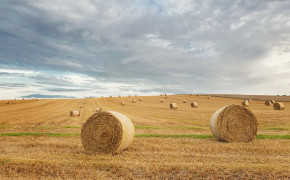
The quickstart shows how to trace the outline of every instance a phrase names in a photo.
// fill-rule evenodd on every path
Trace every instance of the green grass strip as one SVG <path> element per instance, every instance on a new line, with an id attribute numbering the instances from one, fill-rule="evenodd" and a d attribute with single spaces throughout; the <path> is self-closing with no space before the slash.
<path id="1" fill-rule="evenodd" d="M 137 134 L 136 133 L 135 138 L 188 138 L 203 139 L 214 138 L 214 136 L 212 135 L 203 135 L 197 134 L 199 135 L 194 134 L 180 135 L 160 134 Z M 27 133 L 23 132 L 25 133 L 0 133 L 0 137 L 5 136 L 41 136 L 60 137 L 65 137 L 76 136 L 80 136 L 80 134 L 76 133 L 37 133 L 39 132 L 31 133 Z M 257 139 L 290 139 L 290 135 L 267 135 L 259 134 L 258 136 L 257 134 Z"/>
<path id="2" fill-rule="evenodd" d="M 184 130 L 189 130 L 193 129 L 191 130 L 201 129 L 205 129 L 205 127 L 200 127 L 196 126 L 190 127 L 185 126 L 181 126 L 165 127 L 159 127 L 143 126 L 135 126 L 135 129 L 169 129 Z"/>
<path id="3" fill-rule="evenodd" d="M 185 135 L 175 135 L 159 134 L 138 134 L 134 136 L 137 138 L 150 138 L 154 137 L 163 138 L 190 138 L 203 139 L 212 138 L 215 136 L 211 135 L 195 135 L 191 134 Z"/>
<path id="4" fill-rule="evenodd" d="M 257 134 L 257 139 L 290 139 L 290 135 L 267 135 L 259 134 L 258 136 Z"/>
<path id="5" fill-rule="evenodd" d="M 62 126 L 62 128 L 80 128 L 82 127 L 76 126 Z"/>
<path id="6" fill-rule="evenodd" d="M 161 127 L 157 127 L 145 126 L 135 126 L 135 129 L 163 129 Z"/>
<path id="7" fill-rule="evenodd" d="M 290 127 L 261 127 L 258 129 L 263 130 L 290 130 Z"/>
<path id="8" fill-rule="evenodd" d="M 0 137 L 3 136 L 46 136 L 61 137 L 77 136 L 81 135 L 80 134 L 74 133 L 39 133 L 35 132 L 37 133 L 0 133 Z"/>

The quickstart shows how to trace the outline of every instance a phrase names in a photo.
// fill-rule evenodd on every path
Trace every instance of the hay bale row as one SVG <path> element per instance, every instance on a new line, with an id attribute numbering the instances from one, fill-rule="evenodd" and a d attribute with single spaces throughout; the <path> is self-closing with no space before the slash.
<path id="1" fill-rule="evenodd" d="M 249 103 L 249 101 L 248 100 L 245 100 L 240 104 L 244 107 L 248 107 Z"/>
<path id="2" fill-rule="evenodd" d="M 198 103 L 196 102 L 192 102 L 191 105 L 192 108 L 198 108 Z"/>
<path id="3" fill-rule="evenodd" d="M 170 109 L 177 109 L 177 103 L 170 103 Z"/>
<path id="4" fill-rule="evenodd" d="M 81 133 L 81 141 L 83 145 L 86 150 L 91 151 L 102 153 L 110 154 L 111 153 L 115 153 L 127 148 L 133 141 L 135 133 L 134 125 L 128 117 L 120 113 L 112 111 L 106 112 L 101 112 L 93 114 L 85 123 L 82 128 Z"/>
<path id="5" fill-rule="evenodd" d="M 274 110 L 284 110 L 285 108 L 285 107 L 284 103 L 279 102 L 275 102 L 273 106 Z"/>
<path id="6" fill-rule="evenodd" d="M 255 138 L 257 134 L 258 124 L 257 120 L 253 113 L 249 110 L 239 105 L 230 105 L 222 108 L 216 111 L 213 115 L 210 122 L 210 127 L 212 132 L 219 140 L 227 142 L 247 142 L 251 141 Z"/>
<path id="7" fill-rule="evenodd" d="M 74 117 L 75 116 L 80 116 L 80 111 L 70 111 L 70 116 Z"/>

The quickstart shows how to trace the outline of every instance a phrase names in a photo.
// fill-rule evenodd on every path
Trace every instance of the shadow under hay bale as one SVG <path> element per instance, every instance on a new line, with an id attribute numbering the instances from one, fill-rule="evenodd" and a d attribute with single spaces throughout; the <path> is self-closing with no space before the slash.
<path id="1" fill-rule="evenodd" d="M 78 111 L 70 111 L 70 116 L 74 117 L 75 116 L 80 116 L 80 112 Z"/>
<path id="2" fill-rule="evenodd" d="M 127 148 L 133 141 L 135 135 L 135 131 L 134 126 L 130 119 L 126 116 L 120 113 L 112 111 L 106 112 L 101 112 L 93 114 L 85 123 L 82 128 L 81 133 L 81 141 L 85 149 L 91 151 L 108 154 L 118 152 Z"/>
<path id="3" fill-rule="evenodd" d="M 192 102 L 191 105 L 192 108 L 198 108 L 198 103 L 196 102 Z"/>
<path id="4" fill-rule="evenodd" d="M 210 122 L 210 127 L 212 132 L 214 136 L 216 136 L 219 140 L 227 142 L 247 142 L 251 141 L 255 138 L 257 134 L 258 124 L 257 120 L 253 113 L 250 110 L 239 105 L 228 105 L 216 111 L 213 115 Z"/>
<path id="5" fill-rule="evenodd" d="M 170 105 L 170 109 L 177 109 L 177 103 L 171 103 Z"/>
<path id="6" fill-rule="evenodd" d="M 275 102 L 273 106 L 274 110 L 284 110 L 285 108 L 285 107 L 284 103 L 280 102 L 276 102 L 276 104 Z"/>

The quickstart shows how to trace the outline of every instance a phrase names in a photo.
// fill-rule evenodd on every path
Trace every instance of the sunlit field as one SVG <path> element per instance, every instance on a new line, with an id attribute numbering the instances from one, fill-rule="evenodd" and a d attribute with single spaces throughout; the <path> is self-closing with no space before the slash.
<path id="1" fill-rule="evenodd" d="M 274 110 L 272 106 L 264 106 L 265 99 L 274 99 L 278 97 L 269 97 L 251 96 L 252 101 L 248 107 L 254 114 L 258 120 L 258 137 L 251 142 L 247 143 L 230 143 L 220 142 L 212 135 L 209 124 L 211 117 L 215 111 L 227 105 L 234 104 L 239 104 L 248 96 L 238 97 L 218 97 L 212 96 L 210 100 L 206 96 L 186 95 L 173 95 L 166 98 L 162 96 L 142 96 L 143 101 L 138 101 L 139 97 L 112 97 L 80 99 L 42 99 L 38 101 L 32 100 L 16 100 L 14 104 L 6 104 L 7 100 L 0 101 L 0 179 L 11 178 L 81 178 L 104 179 L 178 179 L 211 178 L 290 179 L 290 106 L 289 97 L 279 97 L 285 103 L 285 110 Z M 95 111 L 97 107 L 101 107 L 104 111 L 110 110 L 119 112 L 129 117 L 134 124 L 136 133 L 133 144 L 125 150 L 118 153 L 109 155 L 86 152 L 81 143 L 80 135 L 82 125 Z M 70 110 L 80 110 L 80 116 L 70 117 Z M 177 102 L 178 109 L 169 109 L 170 102 Z M 198 102 L 199 108 L 190 108 L 190 102 Z M 85 101 L 84 108 L 78 107 Z M 125 106 L 121 106 L 121 101 L 126 102 Z M 135 99 L 137 103 L 131 103 Z M 183 100 L 188 100 L 184 104 Z"/>

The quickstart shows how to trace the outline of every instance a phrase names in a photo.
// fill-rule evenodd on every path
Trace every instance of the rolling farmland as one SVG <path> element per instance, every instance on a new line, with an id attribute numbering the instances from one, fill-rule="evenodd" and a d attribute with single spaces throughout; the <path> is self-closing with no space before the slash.
<path id="1" fill-rule="evenodd" d="M 216 110 L 230 104 L 241 104 L 244 97 L 218 97 L 212 96 L 210 100 L 205 96 L 176 95 L 165 98 L 161 96 L 143 96 L 140 102 L 138 97 L 115 97 L 80 99 L 42 99 L 38 101 L 28 100 L 16 100 L 15 104 L 6 104 L 7 101 L 0 101 L 0 178 L 57 178 L 132 179 L 179 179 L 202 178 L 235 178 L 290 179 L 290 103 L 286 97 L 279 97 L 279 100 L 284 100 L 285 110 L 274 110 L 272 106 L 265 106 L 264 101 L 259 97 L 251 102 L 247 108 L 251 110 L 258 120 L 259 127 L 257 139 L 249 143 L 228 143 L 220 142 L 212 135 L 209 125 L 210 118 Z M 86 152 L 81 143 L 80 134 L 82 125 L 95 111 L 98 106 L 105 111 L 117 111 L 129 117 L 134 124 L 136 133 L 133 144 L 127 149 L 119 153 L 111 155 L 99 154 Z M 80 116 L 70 117 L 71 110 L 80 110 Z M 177 103 L 178 109 L 170 109 L 168 105 L 173 102 Z M 199 108 L 191 108 L 190 103 L 196 101 Z M 84 108 L 79 107 L 85 101 Z M 121 106 L 122 100 L 126 105 Z M 136 103 L 131 102 L 136 99 Z"/>

